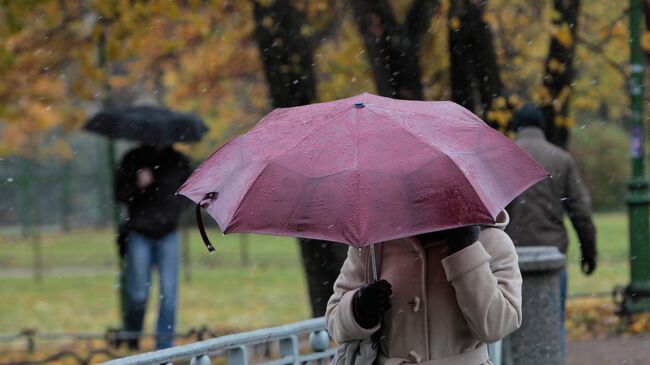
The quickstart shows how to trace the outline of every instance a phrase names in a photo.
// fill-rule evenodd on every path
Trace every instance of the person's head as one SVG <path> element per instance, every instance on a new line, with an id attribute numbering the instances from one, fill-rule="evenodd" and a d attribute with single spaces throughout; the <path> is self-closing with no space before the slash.
<path id="1" fill-rule="evenodd" d="M 535 127 L 540 129 L 544 131 L 546 127 L 543 114 L 542 114 L 541 110 L 534 105 L 530 103 L 526 103 L 520 108 L 516 111 L 514 115 L 512 120 L 513 130 L 516 131 L 522 128 L 529 127 Z"/>

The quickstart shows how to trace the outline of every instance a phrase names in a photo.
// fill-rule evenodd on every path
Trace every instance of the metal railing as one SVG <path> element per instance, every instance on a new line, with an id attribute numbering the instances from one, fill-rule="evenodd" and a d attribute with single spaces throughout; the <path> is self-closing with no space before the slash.
<path id="1" fill-rule="evenodd" d="M 257 361 L 256 364 L 273 365 L 290 365 L 310 364 L 327 365 L 336 352 L 335 343 L 329 339 L 324 318 L 322 317 L 277 327 L 262 329 L 250 332 L 228 335 L 195 343 L 118 359 L 106 362 L 105 365 L 149 365 L 170 364 L 189 361 L 191 365 L 210 365 L 215 357 L 226 357 L 229 365 L 248 365 L 251 357 L 248 347 L 253 345 L 278 343 L 278 359 L 263 361 Z M 501 341 L 489 346 L 490 357 L 494 365 L 501 365 Z M 304 354 L 300 354 L 301 344 L 298 336 L 309 332 L 309 345 L 311 352 Z"/>
<path id="2" fill-rule="evenodd" d="M 330 348 L 331 342 L 325 328 L 324 318 L 318 318 L 277 327 L 261 329 L 255 331 L 224 336 L 195 343 L 118 359 L 106 362 L 106 365 L 155 365 L 190 361 L 192 365 L 209 365 L 214 357 L 226 357 L 230 365 L 248 365 L 250 356 L 248 346 L 260 344 L 277 342 L 279 346 L 278 359 L 265 362 L 266 365 L 280 365 L 291 364 L 295 365 L 307 363 L 327 364 L 337 348 Z M 310 333 L 309 340 L 311 352 L 304 354 L 300 354 L 299 334 Z"/>

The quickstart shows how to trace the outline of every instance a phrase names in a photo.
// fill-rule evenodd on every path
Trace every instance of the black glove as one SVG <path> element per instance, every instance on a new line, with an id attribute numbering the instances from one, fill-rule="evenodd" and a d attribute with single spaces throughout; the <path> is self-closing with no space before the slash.
<path id="1" fill-rule="evenodd" d="M 466 226 L 453 229 L 447 230 L 447 241 L 450 254 L 457 252 L 470 245 L 477 241 L 480 233 L 480 229 L 478 225 L 474 225 L 470 226 Z"/>
<path id="2" fill-rule="evenodd" d="M 354 318 L 360 326 L 367 329 L 376 326 L 380 321 L 383 313 L 390 308 L 390 297 L 392 293 L 391 284 L 385 280 L 381 280 L 373 283 L 366 284 L 357 291 L 353 300 L 353 310 Z"/>
<path id="3" fill-rule="evenodd" d="M 597 254 L 596 249 L 595 242 L 585 242 L 580 245 L 582 255 L 580 260 L 581 264 L 581 271 L 586 275 L 591 275 L 595 271 L 597 264 L 596 260 L 597 258 Z"/>

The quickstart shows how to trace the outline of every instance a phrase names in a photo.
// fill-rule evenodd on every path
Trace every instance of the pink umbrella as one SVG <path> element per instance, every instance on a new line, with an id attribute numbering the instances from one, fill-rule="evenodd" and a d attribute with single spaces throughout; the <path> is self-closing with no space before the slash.
<path id="1" fill-rule="evenodd" d="M 275 110 L 262 119 L 252 130 L 231 140 L 216 151 L 200 165 L 178 191 L 206 209 L 225 233 L 250 232 L 336 241 L 359 247 L 394 239 L 467 225 L 493 223 L 498 213 L 519 194 L 538 181 L 548 176 L 547 172 L 526 153 L 506 137 L 491 128 L 471 112 L 452 102 L 404 101 L 364 93 L 354 97 L 329 102 Z M 206 245 L 207 237 L 201 228 Z"/>

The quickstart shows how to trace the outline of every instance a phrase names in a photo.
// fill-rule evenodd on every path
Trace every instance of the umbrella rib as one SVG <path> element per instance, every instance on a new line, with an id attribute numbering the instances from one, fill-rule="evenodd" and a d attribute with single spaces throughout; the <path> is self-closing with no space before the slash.
<path id="1" fill-rule="evenodd" d="M 392 118 L 384 118 L 402 127 L 405 131 L 424 143 L 425 145 L 433 147 L 430 143 L 414 133 L 405 125 L 402 124 Z M 450 155 L 446 153 L 442 153 L 442 157 L 443 156 L 452 162 L 452 163 L 460 172 L 463 177 L 469 185 L 473 187 L 469 179 L 463 170 L 459 168 L 456 162 Z M 485 201 L 482 196 L 482 195 L 478 193 L 475 189 L 471 189 L 473 190 L 485 208 L 486 204 Z M 487 212 L 492 214 L 489 211 Z"/>
<path id="2" fill-rule="evenodd" d="M 380 104 L 376 104 L 372 106 L 392 113 L 396 111 L 403 112 L 411 114 L 415 114 L 423 116 L 430 118 L 434 117 L 433 115 L 424 113 L 419 111 L 409 110 L 411 109 L 404 109 L 400 107 L 389 108 L 384 106 Z M 471 114 L 476 120 L 468 123 L 463 120 L 455 120 L 456 124 L 459 122 L 464 122 L 472 125 L 476 122 L 484 123 L 483 121 L 470 112 Z M 443 119 L 446 121 L 454 121 L 453 119 L 448 119 L 443 115 L 437 115 L 436 117 Z M 434 103 L 451 104 L 451 102 L 442 101 L 434 102 L 436 101 L 427 103 Z"/>
<path id="3" fill-rule="evenodd" d="M 241 199 L 239 201 L 236 206 L 236 208 L 233 213 L 229 218 L 228 220 L 229 222 L 228 227 L 224 227 L 224 234 L 225 232 L 230 225 L 234 219 L 239 213 L 241 207 L 248 194 L 248 193 L 253 185 L 257 182 L 260 177 L 272 163 L 273 162 L 267 162 L 264 166 L 256 176 L 249 186 L 245 189 Z"/>
<path id="4" fill-rule="evenodd" d="M 474 186 L 463 170 L 463 169 L 459 167 L 454 159 L 450 156 L 446 154 L 443 154 L 443 156 L 450 160 L 452 163 L 462 175 L 468 185 L 472 187 L 472 191 L 474 192 L 481 202 L 483 206 L 483 207 L 488 213 L 491 217 L 491 212 L 487 209 L 487 205 L 482 195 L 474 189 Z"/>

